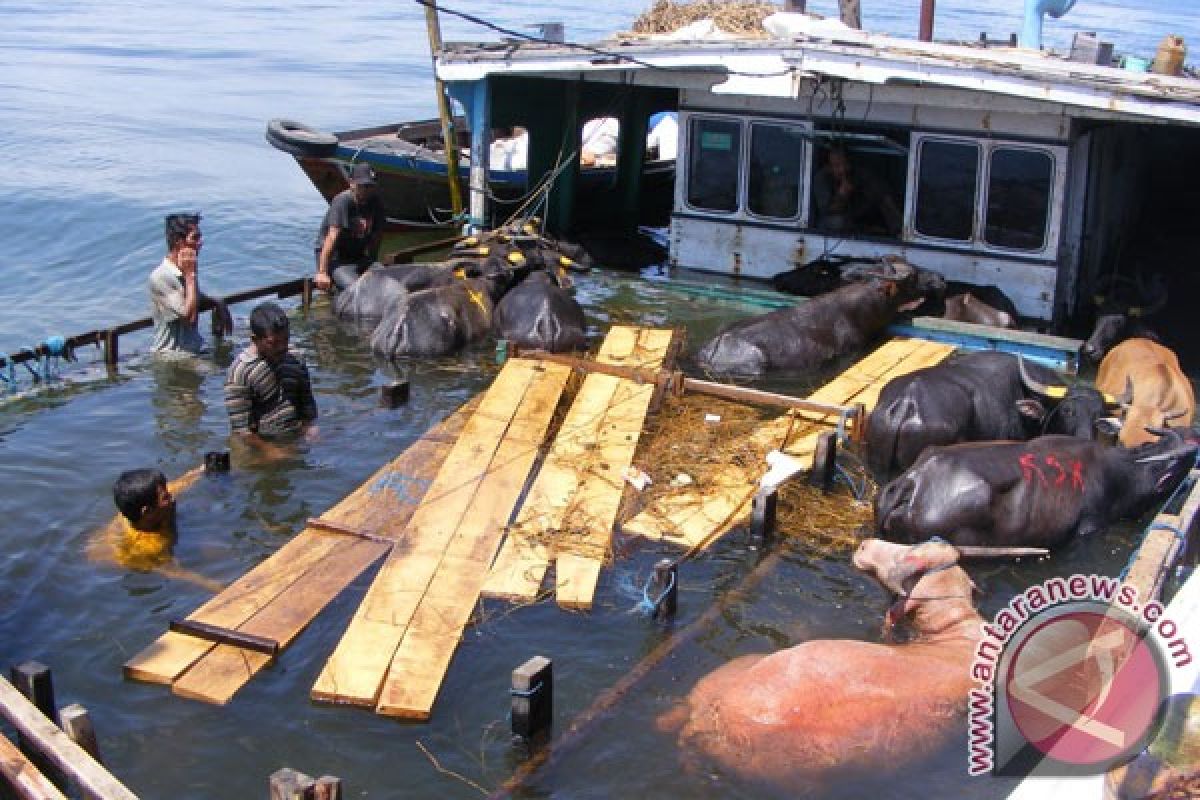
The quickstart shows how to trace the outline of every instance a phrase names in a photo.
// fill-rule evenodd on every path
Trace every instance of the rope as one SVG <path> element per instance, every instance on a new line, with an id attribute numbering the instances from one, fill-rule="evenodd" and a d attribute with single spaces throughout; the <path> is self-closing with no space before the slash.
<path id="1" fill-rule="evenodd" d="M 654 579 L 653 575 L 649 578 L 643 588 L 643 598 L 637 605 L 634 610 L 642 613 L 647 616 L 651 616 L 657 612 L 662 603 L 675 586 L 675 573 L 672 571 L 668 571 L 669 580 L 667 585 L 659 596 L 655 599 L 651 601 L 649 591 Z"/>
<path id="2" fill-rule="evenodd" d="M 526 690 L 522 690 L 515 688 L 510 688 L 510 695 L 514 697 L 529 698 L 541 691 L 543 687 L 543 683 L 540 682 Z"/>

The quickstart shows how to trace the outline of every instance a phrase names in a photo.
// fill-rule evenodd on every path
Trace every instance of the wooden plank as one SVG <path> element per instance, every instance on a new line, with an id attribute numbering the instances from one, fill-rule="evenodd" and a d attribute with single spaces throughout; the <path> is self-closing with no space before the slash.
<path id="1" fill-rule="evenodd" d="M 369 480 L 325 513 L 326 518 L 394 538 L 415 509 L 428 480 L 449 452 L 448 440 L 460 432 L 479 401 L 473 400 L 430 430 L 396 458 L 376 471 Z M 288 589 L 317 565 L 330 575 L 333 563 L 346 552 L 347 569 L 343 571 L 347 584 L 367 565 L 358 565 L 364 552 L 344 536 L 306 528 L 261 564 L 190 615 L 189 619 L 236 629 L 277 600 L 294 602 Z M 158 683 L 172 683 L 196 662 L 214 650 L 214 643 L 170 631 L 125 664 L 124 672 L 127 678 Z M 296 633 L 285 630 L 275 639 L 290 641 Z M 247 670 L 250 676 L 263 665 L 258 664 Z M 321 608 L 311 609 L 314 616 Z"/>
<path id="2" fill-rule="evenodd" d="M 67 735 L 49 720 L 8 681 L 0 677 L 0 713 L 24 736 L 36 743 L 37 749 L 59 768 L 85 792 L 111 800 L 137 800 L 136 796 L 115 778 Z"/>
<path id="3" fill-rule="evenodd" d="M 1158 598 L 1168 568 L 1185 544 L 1175 531 L 1185 534 L 1191 529 L 1200 505 L 1200 469 L 1192 469 L 1187 479 L 1192 481 L 1192 487 L 1178 515 L 1160 513 L 1152 521 L 1139 546 L 1125 578 L 1125 583 L 1135 586 L 1143 603 Z"/>
<path id="4" fill-rule="evenodd" d="M 606 411 L 619 384 L 617 377 L 592 372 L 586 376 L 559 430 L 492 568 L 483 590 L 485 595 L 502 597 L 513 600 L 532 600 L 539 590 L 554 553 L 545 544 L 551 531 L 561 531 L 566 517 L 580 511 L 577 490 L 592 459 L 592 450 Z M 609 364 L 618 364 L 628 361 L 637 346 L 638 330 L 627 326 L 613 326 L 604 340 L 595 360 Z"/>
<path id="5" fill-rule="evenodd" d="M 311 698 L 322 701 L 375 707 L 384 676 L 407 627 L 438 566 L 452 536 L 472 502 L 505 433 L 535 375 L 535 363 L 520 359 L 510 359 L 487 391 L 405 529 L 405 546 L 394 549 L 384 564 L 342 638 L 312 688 Z"/>
<path id="6" fill-rule="evenodd" d="M 624 491 L 624 472 L 630 467 L 654 390 L 652 385 L 636 384 L 626 380 L 617 389 L 599 432 L 595 450 L 599 458 L 579 489 L 580 502 L 586 513 L 572 522 L 584 524 L 581 536 L 568 538 L 560 545 L 556 565 L 556 600 L 561 607 L 590 609 L 602 564 L 606 555 Z M 640 332 L 636 354 L 646 366 L 657 367 L 668 354 L 674 332 L 650 329 Z"/>
<path id="7" fill-rule="evenodd" d="M 730 467 L 718 474 L 715 484 L 681 491 L 663 497 L 622 525 L 622 530 L 654 539 L 673 541 L 692 550 L 704 548 L 748 517 L 758 480 L 765 471 L 763 465 L 753 470 Z M 893 377 L 941 361 L 954 349 L 946 345 L 920 340 L 894 339 L 872 352 L 811 395 L 810 400 L 839 405 L 861 402 L 869 409 L 875 404 L 882 386 Z M 763 453 L 776 447 L 811 465 L 816 437 L 826 428 L 810 420 L 789 414 L 763 424 L 748 436 Z"/>
<path id="8" fill-rule="evenodd" d="M 488 474 L 480 484 L 472 504 L 459 525 L 393 657 L 376 709 L 379 714 L 415 719 L 428 719 L 457 645 L 477 603 L 486 575 L 545 436 L 571 371 L 567 366 L 543 362 L 494 456 Z"/>
<path id="9" fill-rule="evenodd" d="M 29 761 L 27 757 L 7 738 L 0 736 L 0 772 L 5 782 L 21 800 L 67 800 L 64 794 Z"/>

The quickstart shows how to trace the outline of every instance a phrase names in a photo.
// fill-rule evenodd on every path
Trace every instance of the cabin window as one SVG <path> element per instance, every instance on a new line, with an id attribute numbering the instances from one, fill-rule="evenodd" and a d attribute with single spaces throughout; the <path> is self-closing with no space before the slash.
<path id="1" fill-rule="evenodd" d="M 988 189 L 983 240 L 994 247 L 1040 251 L 1045 247 L 1054 166 L 1052 157 L 1044 151 L 1023 148 L 997 147 L 991 152 L 988 174 Z"/>
<path id="2" fill-rule="evenodd" d="M 908 157 L 907 133 L 864 127 L 850 129 L 819 129 L 816 139 L 810 203 L 810 227 L 818 231 L 841 235 L 898 238 L 902 229 Z"/>
<path id="3" fill-rule="evenodd" d="M 953 240 L 969 241 L 973 236 L 979 168 L 980 147 L 973 143 L 929 139 L 921 142 L 917 180 L 914 225 L 917 233 L 934 238 Z"/>
<path id="4" fill-rule="evenodd" d="M 689 127 L 689 148 L 688 161 L 687 204 L 696 208 L 711 211 L 732 212 L 738 211 L 738 167 L 741 150 L 741 125 L 739 121 L 719 118 L 692 118 Z"/>
<path id="5" fill-rule="evenodd" d="M 763 123 L 752 123 L 750 133 L 747 206 L 749 211 L 758 216 L 779 219 L 794 219 L 800 213 L 800 185 L 806 132 L 800 126 Z"/>

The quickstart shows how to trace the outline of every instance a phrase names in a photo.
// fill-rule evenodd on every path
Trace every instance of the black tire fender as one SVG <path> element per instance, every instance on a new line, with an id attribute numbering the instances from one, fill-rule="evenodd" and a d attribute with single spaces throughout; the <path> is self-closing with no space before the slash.
<path id="1" fill-rule="evenodd" d="M 333 134 L 319 131 L 301 123 L 290 119 L 277 118 L 268 121 L 265 138 L 272 146 L 291 155 L 299 157 L 325 157 L 333 155 L 337 148 L 338 140 Z"/>

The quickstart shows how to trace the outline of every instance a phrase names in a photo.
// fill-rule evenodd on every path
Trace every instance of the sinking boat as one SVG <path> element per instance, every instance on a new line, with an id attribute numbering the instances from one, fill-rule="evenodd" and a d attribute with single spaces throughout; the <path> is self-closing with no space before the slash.
<path id="1" fill-rule="evenodd" d="M 447 158 L 440 120 L 435 119 L 400 123 L 334 133 L 323 132 L 291 119 L 273 119 L 267 124 L 266 139 L 275 148 L 292 156 L 327 202 L 348 185 L 349 170 L 355 163 L 368 162 L 376 171 L 377 189 L 391 226 L 395 231 L 461 227 L 464 220 L 454 218 L 447 178 Z M 532 192 L 523 151 L 488 169 L 487 194 L 489 209 L 485 224 L 489 227 L 497 226 L 526 204 Z M 668 223 L 674 179 L 674 158 L 651 158 L 644 163 L 641 185 L 649 198 L 637 223 L 661 228 Z M 617 180 L 617 166 L 612 158 L 578 169 L 578 193 L 581 199 L 580 218 L 603 224 Z M 467 198 L 471 159 L 471 134 L 464 119 L 459 118 L 454 126 L 459 152 L 459 179 L 462 197 Z"/>

